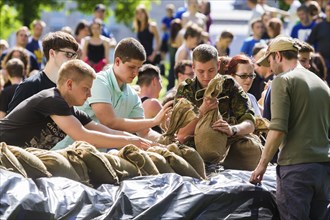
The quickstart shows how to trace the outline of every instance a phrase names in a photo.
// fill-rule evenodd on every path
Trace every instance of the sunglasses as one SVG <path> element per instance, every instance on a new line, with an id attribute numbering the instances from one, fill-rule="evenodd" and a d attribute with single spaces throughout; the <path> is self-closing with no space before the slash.
<path id="1" fill-rule="evenodd" d="M 255 73 L 251 74 L 241 74 L 243 75 L 233 74 L 241 78 L 242 79 L 246 79 L 250 78 L 251 79 L 255 79 L 256 75 Z"/>
<path id="2" fill-rule="evenodd" d="M 78 54 L 75 52 L 66 51 L 62 50 L 58 49 L 60 50 L 57 50 L 57 51 L 65 53 L 65 56 L 69 59 L 75 58 L 73 59 L 77 58 Z"/>

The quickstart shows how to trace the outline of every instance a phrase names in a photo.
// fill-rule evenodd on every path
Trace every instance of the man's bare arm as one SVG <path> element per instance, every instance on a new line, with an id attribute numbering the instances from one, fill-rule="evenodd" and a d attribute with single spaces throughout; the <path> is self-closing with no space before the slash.
<path id="1" fill-rule="evenodd" d="M 99 148 L 119 148 L 124 146 L 128 144 L 133 144 L 143 149 L 147 149 L 151 144 L 151 142 L 136 136 L 134 137 L 130 136 L 120 135 L 109 134 L 97 131 L 91 130 L 86 129 L 74 116 L 65 116 L 51 115 L 52 120 L 58 125 L 61 130 L 62 130 L 74 140 L 80 140 L 88 142 L 93 145 Z"/>

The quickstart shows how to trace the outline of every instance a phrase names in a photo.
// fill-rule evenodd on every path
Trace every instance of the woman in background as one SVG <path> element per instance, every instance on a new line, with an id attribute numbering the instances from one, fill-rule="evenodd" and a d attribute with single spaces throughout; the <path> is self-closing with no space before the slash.
<path id="1" fill-rule="evenodd" d="M 254 72 L 254 65 L 250 58 L 245 55 L 241 54 L 239 55 L 233 56 L 228 65 L 228 68 L 226 72 L 227 75 L 231 75 L 238 83 L 242 88 L 245 93 L 247 93 L 248 96 L 255 113 L 255 116 L 261 116 L 261 110 L 256 99 L 252 94 L 248 93 L 248 91 L 251 87 L 254 79 L 257 76 Z"/>
<path id="2" fill-rule="evenodd" d="M 149 20 L 149 16 L 147 11 L 144 5 L 139 5 L 136 9 L 135 11 L 134 28 L 137 33 L 137 38 L 141 44 L 142 44 L 146 51 L 147 59 L 146 63 L 150 63 L 155 65 L 159 64 L 161 60 L 160 53 L 160 47 L 161 43 L 158 28 L 157 30 L 157 25 L 156 23 Z"/>
<path id="3" fill-rule="evenodd" d="M 82 60 L 83 60 L 87 63 L 97 72 L 101 71 L 105 65 L 109 63 L 109 55 L 110 43 L 110 39 L 101 35 L 102 20 L 98 19 L 94 19 L 92 23 L 90 25 L 90 30 L 91 36 L 84 39 L 84 43 L 82 51 Z"/>

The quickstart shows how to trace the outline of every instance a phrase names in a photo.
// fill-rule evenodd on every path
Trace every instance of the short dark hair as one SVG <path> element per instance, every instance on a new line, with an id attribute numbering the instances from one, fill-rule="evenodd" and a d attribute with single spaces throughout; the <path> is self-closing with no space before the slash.
<path id="1" fill-rule="evenodd" d="M 145 64 L 139 69 L 138 74 L 137 84 L 140 86 L 149 86 L 154 78 L 156 77 L 158 80 L 161 76 L 160 75 L 160 70 L 158 67 L 151 64 Z"/>
<path id="2" fill-rule="evenodd" d="M 279 52 L 285 59 L 289 60 L 298 59 L 298 51 L 291 50 L 288 50 L 284 51 L 279 51 Z M 275 59 L 275 52 L 272 52 L 270 55 Z"/>
<path id="3" fill-rule="evenodd" d="M 127 62 L 133 59 L 141 61 L 145 61 L 146 59 L 146 53 L 144 48 L 140 42 L 133 38 L 125 38 L 119 42 L 115 48 L 114 57 L 119 57 L 123 63 Z"/>
<path id="4" fill-rule="evenodd" d="M 8 73 L 10 77 L 18 77 L 23 78 L 24 76 L 25 67 L 23 62 L 19 59 L 17 58 L 13 58 L 9 60 L 8 60 L 5 65 L 5 69 Z"/>
<path id="5" fill-rule="evenodd" d="M 85 20 L 81 20 L 81 22 L 80 20 L 75 29 L 74 35 L 75 33 L 76 37 L 82 29 L 83 30 L 85 27 L 89 27 L 89 23 Z"/>
<path id="6" fill-rule="evenodd" d="M 176 78 L 178 78 L 178 74 L 180 73 L 184 74 L 185 70 L 187 66 L 192 67 L 192 61 L 190 60 L 182 60 L 177 63 L 176 64 L 174 68 L 174 73 Z"/>
<path id="7" fill-rule="evenodd" d="M 186 30 L 184 34 L 184 39 L 187 39 L 189 37 L 195 38 L 194 37 L 200 38 L 202 35 L 203 30 L 198 25 L 194 23 L 191 23 L 187 25 Z"/>
<path id="8" fill-rule="evenodd" d="M 298 44 L 300 48 L 299 49 L 299 53 L 306 53 L 310 52 L 308 53 L 314 52 L 314 48 L 309 44 L 308 43 L 297 39 L 296 41 Z"/>
<path id="9" fill-rule="evenodd" d="M 252 19 L 251 26 L 252 30 L 253 28 L 256 23 L 260 23 L 263 24 L 261 18 L 257 18 L 253 20 Z"/>
<path id="10" fill-rule="evenodd" d="M 234 37 L 233 33 L 232 33 L 228 31 L 223 31 L 221 34 L 219 39 L 226 38 L 228 38 L 233 39 Z"/>
<path id="11" fill-rule="evenodd" d="M 218 53 L 216 48 L 210 45 L 206 44 L 202 44 L 198 46 L 193 50 L 193 62 L 197 61 L 200 62 L 205 63 L 211 60 L 216 60 L 214 61 L 218 62 Z"/>
<path id="12" fill-rule="evenodd" d="M 302 11 L 306 13 L 307 14 L 309 14 L 309 11 L 308 6 L 307 6 L 304 4 L 302 5 L 297 8 L 297 12 L 300 11 Z"/>
<path id="13" fill-rule="evenodd" d="M 43 49 L 44 54 L 48 62 L 49 58 L 49 50 L 52 49 L 56 51 L 64 48 L 69 48 L 75 51 L 78 51 L 79 45 L 73 36 L 65 32 L 61 31 L 56 31 L 58 32 L 51 32 L 46 35 L 43 39 L 42 43 Z"/>
<path id="14" fill-rule="evenodd" d="M 324 60 L 321 54 L 317 53 L 313 53 L 311 57 L 311 61 L 310 62 L 311 66 L 309 70 L 314 73 L 323 80 L 326 80 L 327 68 Z"/>

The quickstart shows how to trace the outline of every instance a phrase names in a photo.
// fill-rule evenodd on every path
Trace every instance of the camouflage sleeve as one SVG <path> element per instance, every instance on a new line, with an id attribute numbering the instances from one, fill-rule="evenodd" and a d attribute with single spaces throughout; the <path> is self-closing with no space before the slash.
<path id="1" fill-rule="evenodd" d="M 230 100 L 230 107 L 229 107 L 232 114 L 238 123 L 240 123 L 246 120 L 250 120 L 251 121 L 255 124 L 254 112 L 247 95 L 235 80 L 231 78 L 228 78 L 227 82 L 231 85 L 229 86 L 230 90 L 229 94 Z"/>
<path id="2" fill-rule="evenodd" d="M 192 81 L 187 79 L 187 80 L 180 84 L 180 86 L 179 86 L 176 94 L 174 98 L 174 104 L 176 104 L 180 98 L 184 98 L 191 102 L 194 107 L 194 112 L 197 113 L 198 113 L 198 105 L 195 99 L 195 93 L 192 85 Z"/>

